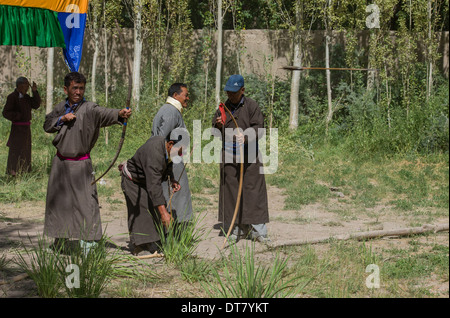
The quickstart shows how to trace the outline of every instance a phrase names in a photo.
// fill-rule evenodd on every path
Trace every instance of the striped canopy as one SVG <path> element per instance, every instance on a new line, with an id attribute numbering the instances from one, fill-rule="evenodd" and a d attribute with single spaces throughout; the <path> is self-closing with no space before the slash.
<path id="1" fill-rule="evenodd" d="M 66 63 L 71 71 L 78 71 L 81 60 L 84 34 L 88 4 L 88 0 L 0 0 L 0 45 L 15 45 L 45 47 L 59 47 L 63 48 L 63 52 Z"/>

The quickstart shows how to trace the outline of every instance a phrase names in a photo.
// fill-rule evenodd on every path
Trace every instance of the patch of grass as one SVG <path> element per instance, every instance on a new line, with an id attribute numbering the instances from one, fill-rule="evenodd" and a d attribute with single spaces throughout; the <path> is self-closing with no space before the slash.
<path id="1" fill-rule="evenodd" d="M 212 269 L 212 278 L 202 285 L 211 297 L 230 298 L 283 298 L 296 296 L 309 282 L 303 284 L 299 284 L 299 280 L 297 275 L 292 275 L 287 272 L 287 259 L 283 259 L 277 254 L 269 267 L 260 263 L 256 264 L 254 253 L 254 246 L 247 246 L 243 255 L 235 245 L 230 245 L 231 252 L 229 261 L 223 261 L 223 267 Z"/>
<path id="2" fill-rule="evenodd" d="M 166 230 L 162 224 L 157 224 L 157 229 L 161 239 L 160 247 L 163 254 L 166 264 L 180 265 L 193 255 L 198 246 L 198 245 L 205 233 L 204 227 L 200 226 L 199 227 L 201 220 L 205 217 L 195 213 L 193 219 L 189 222 L 181 223 L 171 223 L 170 227 Z"/>
<path id="3" fill-rule="evenodd" d="M 189 178 L 189 186 L 192 194 L 197 194 L 204 193 L 208 191 L 212 194 L 218 193 L 219 179 L 220 181 L 219 170 L 219 164 L 207 164 L 203 163 L 199 164 L 192 163 L 188 163 L 186 167 L 186 172 Z"/>
<path id="4" fill-rule="evenodd" d="M 39 177 L 37 174 L 29 173 L 18 176 L 19 177 L 14 178 L 4 176 L 0 177 L 0 202 L 9 203 L 24 201 L 40 201 L 45 200 L 47 187 L 47 181 L 48 179 L 44 177 Z"/>
<path id="5" fill-rule="evenodd" d="M 302 183 L 301 181 L 302 186 L 300 189 L 292 188 L 288 188 L 286 192 L 288 196 L 285 202 L 286 209 L 297 209 L 301 206 L 313 203 L 320 201 L 326 201 L 329 196 L 329 189 L 322 185 L 318 184 L 311 180 L 304 179 Z"/>
<path id="6" fill-rule="evenodd" d="M 206 260 L 198 259 L 194 257 L 186 258 L 186 261 L 180 264 L 179 263 L 180 274 L 183 280 L 189 283 L 199 282 L 207 280 L 212 271 L 210 263 Z"/>
<path id="7" fill-rule="evenodd" d="M 433 273 L 438 273 L 448 280 L 449 258 L 449 247 L 442 245 L 434 245 L 431 250 L 423 251 L 418 252 L 417 246 L 413 245 L 410 250 L 402 251 L 400 252 L 394 249 L 392 250 L 386 250 L 387 253 L 398 256 L 392 258 L 383 265 L 383 273 L 388 277 L 394 279 L 404 279 L 428 277 Z"/>
<path id="8" fill-rule="evenodd" d="M 300 147 L 294 152 L 287 147 L 294 135 L 280 135 L 279 143 L 283 145 L 279 154 L 280 163 L 277 173 L 266 177 L 268 183 L 284 189 L 287 196 L 285 203 L 285 209 L 295 210 L 312 203 L 319 202 L 326 204 L 334 197 L 330 192 L 330 187 L 338 187 L 346 196 L 338 200 L 350 207 L 370 209 L 380 205 L 392 205 L 397 208 L 400 213 L 417 209 L 429 208 L 448 209 L 449 193 L 448 154 L 440 154 L 410 157 L 400 155 L 389 157 L 376 156 L 361 159 L 337 145 L 318 143 L 308 150 L 309 155 L 303 155 L 305 147 L 300 143 Z M 448 217 L 448 211 L 443 213 Z"/>
<path id="9" fill-rule="evenodd" d="M 11 259 L 8 259 L 6 254 L 2 254 L 1 256 L 0 254 L 0 271 L 5 271 L 11 262 Z"/>
<path id="10" fill-rule="evenodd" d="M 59 258 L 57 253 L 47 251 L 47 249 L 50 244 L 44 236 L 38 239 L 38 245 L 31 248 L 24 247 L 24 253 L 18 252 L 16 261 L 19 266 L 35 283 L 37 287 L 37 292 L 40 297 L 49 298 L 61 297 L 64 279 L 61 275 L 59 263 Z M 28 238 L 31 244 L 32 243 L 31 238 Z"/>
<path id="11" fill-rule="evenodd" d="M 301 292 L 301 297 L 336 298 L 392 297 L 435 297 L 441 295 L 427 286 L 428 279 L 433 276 L 444 283 L 448 281 L 449 270 L 448 255 L 448 246 L 437 244 L 428 244 L 418 243 L 416 238 L 410 238 L 409 248 L 402 248 L 380 249 L 372 245 L 380 242 L 332 241 L 325 245 L 308 245 L 300 247 L 288 247 L 283 250 L 289 257 L 290 271 L 303 274 L 302 280 L 312 280 Z M 371 272 L 366 272 L 367 266 L 373 264 L 379 268 L 380 288 L 369 288 L 366 284 Z"/>
<path id="12" fill-rule="evenodd" d="M 64 297 L 77 298 L 96 298 L 100 297 L 109 283 L 117 277 L 131 277 L 140 278 L 142 273 L 138 270 L 146 266 L 142 263 L 137 265 L 137 258 L 121 255 L 117 250 L 109 251 L 107 247 L 111 242 L 104 236 L 87 250 L 85 246 L 77 241 L 68 241 L 64 244 L 59 245 L 56 250 L 51 250 L 47 247 L 51 244 L 46 237 L 39 237 L 35 246 L 29 237 L 32 248 L 23 247 L 23 252 L 18 250 L 16 262 L 19 266 L 36 284 L 38 296 L 46 298 Z M 133 266 L 122 265 L 125 263 L 132 264 Z"/>

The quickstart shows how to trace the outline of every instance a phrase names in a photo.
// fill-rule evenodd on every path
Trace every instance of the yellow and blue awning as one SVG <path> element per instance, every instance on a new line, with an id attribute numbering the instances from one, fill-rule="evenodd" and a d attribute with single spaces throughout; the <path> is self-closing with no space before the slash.
<path id="1" fill-rule="evenodd" d="M 88 0 L 0 0 L 0 45 L 15 45 L 45 47 L 59 47 L 63 48 L 63 52 L 66 63 L 71 71 L 78 71 L 81 60 L 84 35 L 88 5 Z"/>

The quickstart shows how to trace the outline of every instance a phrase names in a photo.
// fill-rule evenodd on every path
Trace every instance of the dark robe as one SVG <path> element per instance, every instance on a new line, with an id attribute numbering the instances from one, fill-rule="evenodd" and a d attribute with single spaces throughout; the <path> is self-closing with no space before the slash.
<path id="1" fill-rule="evenodd" d="M 173 163 L 173 171 L 175 180 L 179 182 L 181 189 L 173 195 L 170 206 L 168 207 L 172 212 L 178 222 L 184 222 L 189 221 L 192 217 L 193 212 L 191 194 L 187 172 L 184 168 L 184 162 Z M 171 132 L 178 128 L 185 129 L 186 127 L 182 115 L 179 110 L 170 104 L 164 104 L 157 113 L 153 121 L 152 136 L 163 136 L 169 141 Z M 169 189 L 169 184 L 166 179 L 163 183 L 164 194 L 167 201 L 169 201 L 170 194 Z"/>
<path id="2" fill-rule="evenodd" d="M 100 128 L 122 123 L 118 115 L 120 110 L 101 107 L 92 102 L 82 102 L 76 109 L 76 119 L 59 126 L 57 124 L 59 117 L 65 114 L 65 102 L 61 102 L 45 117 L 44 130 L 48 133 L 57 133 L 52 143 L 59 154 L 53 158 L 48 184 L 46 203 L 44 233 L 54 238 L 68 238 L 90 240 L 101 240 L 102 232 L 96 184 L 90 185 L 95 180 L 91 158 L 80 160 L 66 160 L 70 158 L 86 157 L 94 147 L 99 135 Z"/>
<path id="3" fill-rule="evenodd" d="M 32 118 L 31 110 L 40 108 L 41 99 L 38 92 L 34 92 L 31 98 L 27 93 L 21 98 L 19 98 L 19 92 L 16 90 L 8 96 L 3 111 L 3 116 L 12 122 L 10 134 L 7 143 L 9 150 L 6 173 L 10 174 L 16 172 L 31 172 L 31 152 L 32 144 L 30 122 Z"/>
<path id="4" fill-rule="evenodd" d="M 265 176 L 259 172 L 263 166 L 258 157 L 256 152 L 249 156 L 249 149 L 257 149 L 258 132 L 258 128 L 264 128 L 264 118 L 258 105 L 254 100 L 244 97 L 243 102 L 238 107 L 233 114 L 240 128 L 244 131 L 249 128 L 254 129 L 255 133 L 253 137 L 249 136 L 245 136 L 243 185 L 241 199 L 237 217 L 236 224 L 264 224 L 269 222 L 268 203 Z M 229 163 L 225 161 L 225 152 L 222 148 L 222 160 L 220 166 L 219 220 L 224 223 L 225 227 L 230 227 L 235 208 L 238 194 L 241 164 L 240 163 L 239 146 L 236 142 L 236 152 L 229 148 L 228 153 L 233 161 Z M 226 113 L 227 118 L 222 133 L 222 140 L 226 141 L 223 134 L 226 128 L 230 128 L 235 129 L 236 127 L 230 115 Z M 215 114 L 213 120 L 213 126 L 215 127 L 216 118 L 220 116 L 220 110 L 218 109 Z M 229 109 L 232 110 L 231 104 L 228 99 L 226 104 Z"/>
<path id="5" fill-rule="evenodd" d="M 157 226 L 161 226 L 160 215 L 157 209 L 158 205 L 166 205 L 166 200 L 163 191 L 162 183 L 168 176 L 173 180 L 172 167 L 172 163 L 169 163 L 165 138 L 161 136 L 156 136 L 148 139 L 146 143 L 138 149 L 133 157 L 126 162 L 126 166 L 133 180 L 130 180 L 123 172 L 121 185 L 126 200 L 128 215 L 128 225 L 130 237 L 130 244 L 139 245 L 155 242 L 159 242 L 160 238 Z"/>

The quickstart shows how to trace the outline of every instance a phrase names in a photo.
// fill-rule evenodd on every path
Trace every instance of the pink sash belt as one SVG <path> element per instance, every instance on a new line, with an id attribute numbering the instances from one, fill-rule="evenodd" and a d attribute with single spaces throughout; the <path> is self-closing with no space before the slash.
<path id="1" fill-rule="evenodd" d="M 29 122 L 12 122 L 13 125 L 24 126 L 30 126 L 31 124 L 31 122 L 27 121 Z"/>
<path id="2" fill-rule="evenodd" d="M 62 156 L 58 151 L 56 155 L 60 158 L 60 159 L 70 161 L 81 161 L 85 160 L 90 159 L 90 153 L 76 157 L 68 157 Z"/>

